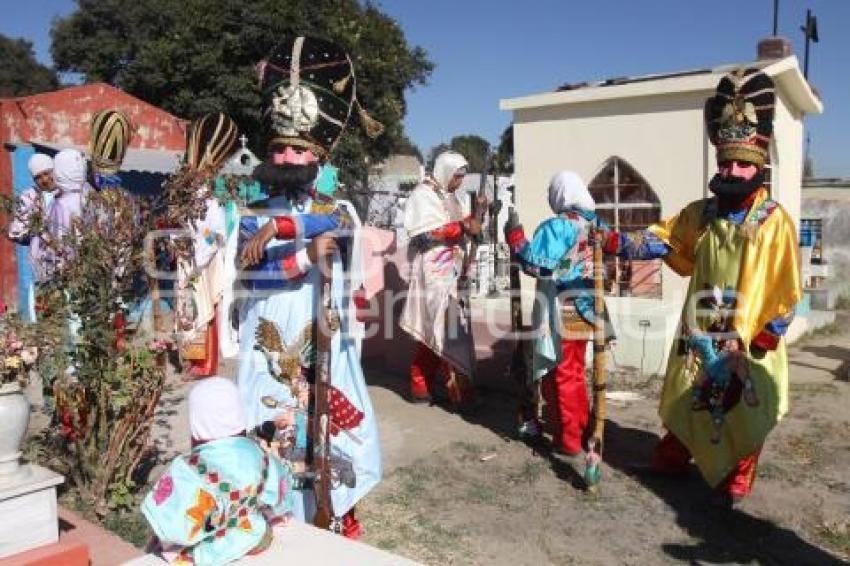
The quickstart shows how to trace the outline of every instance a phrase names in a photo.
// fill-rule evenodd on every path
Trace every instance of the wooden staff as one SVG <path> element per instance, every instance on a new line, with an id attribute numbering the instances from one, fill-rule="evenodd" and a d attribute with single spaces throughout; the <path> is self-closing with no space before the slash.
<path id="1" fill-rule="evenodd" d="M 593 424 L 592 433 L 588 441 L 584 479 L 589 491 L 595 491 L 601 479 L 601 473 L 600 466 L 602 458 L 605 419 L 606 413 L 606 383 L 605 328 L 604 315 L 605 311 L 604 294 L 604 268 L 602 248 L 602 238 L 594 231 L 593 235 L 594 289 L 594 347 L 593 370 Z"/>
<path id="2" fill-rule="evenodd" d="M 522 303 L 521 266 L 520 260 L 511 250 L 509 258 L 510 264 L 509 270 L 510 294 L 511 328 L 515 343 L 509 373 L 516 389 L 519 402 L 517 415 L 518 423 L 520 427 L 526 422 L 537 417 L 538 405 L 536 397 L 536 387 L 529 387 L 529 370 L 527 362 L 529 351 L 528 340 L 524 334 L 525 330 Z M 518 225 L 515 208 L 509 212 L 511 225 Z"/>

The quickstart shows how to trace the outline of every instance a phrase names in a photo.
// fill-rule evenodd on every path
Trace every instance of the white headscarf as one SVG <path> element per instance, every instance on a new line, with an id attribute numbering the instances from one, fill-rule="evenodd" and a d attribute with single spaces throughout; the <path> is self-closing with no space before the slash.
<path id="1" fill-rule="evenodd" d="M 572 208 L 579 208 L 591 212 L 595 211 L 595 203 L 585 184 L 577 174 L 571 171 L 560 171 L 554 175 L 550 182 L 548 196 L 550 206 L 555 215 Z"/>
<path id="2" fill-rule="evenodd" d="M 439 186 L 437 192 L 426 183 L 421 184 L 412 191 L 405 204 L 404 213 L 404 226 L 409 237 L 413 237 L 440 227 L 449 222 L 462 219 L 459 202 L 454 194 L 446 196 L 440 191 L 446 191 L 450 180 L 461 169 L 467 167 L 467 161 L 461 154 L 451 151 L 447 151 L 442 153 L 436 158 L 431 179 Z M 453 218 L 453 211 L 457 212 L 458 218 Z"/>
<path id="3" fill-rule="evenodd" d="M 73 149 L 64 149 L 57 153 L 54 159 L 54 177 L 57 187 L 64 192 L 81 192 L 86 182 L 86 173 L 87 167 L 85 158 L 80 151 Z"/>
<path id="4" fill-rule="evenodd" d="M 447 190 L 449 182 L 456 172 L 460 169 L 468 166 L 467 160 L 459 153 L 452 151 L 447 151 L 440 154 L 435 160 L 433 171 L 433 178 L 439 185 L 440 189 Z"/>
<path id="5" fill-rule="evenodd" d="M 54 168 L 53 159 L 47 155 L 39 153 L 35 153 L 30 158 L 28 162 L 28 168 L 32 176 L 35 177 L 42 172 L 50 170 Z"/>
<path id="6" fill-rule="evenodd" d="M 191 389 L 188 398 L 190 427 L 193 439 L 201 441 L 211 441 L 239 434 L 246 430 L 246 423 L 237 386 L 229 379 L 218 376 L 213 376 L 202 380 Z"/>

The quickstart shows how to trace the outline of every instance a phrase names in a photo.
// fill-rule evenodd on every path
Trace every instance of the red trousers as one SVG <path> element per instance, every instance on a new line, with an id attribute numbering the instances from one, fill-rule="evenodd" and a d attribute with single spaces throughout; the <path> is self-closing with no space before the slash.
<path id="1" fill-rule="evenodd" d="M 652 460 L 652 467 L 660 471 L 673 474 L 686 472 L 691 456 L 688 450 L 677 437 L 668 432 L 657 445 Z M 733 469 L 719 487 L 733 497 L 742 498 L 750 493 L 755 480 L 758 460 L 761 448 L 738 461 Z"/>
<path id="2" fill-rule="evenodd" d="M 192 360 L 190 371 L 191 376 L 200 378 L 212 376 L 217 372 L 219 357 L 218 326 L 218 313 L 216 312 L 208 327 L 205 344 L 205 358 L 202 360 Z"/>
<path id="3" fill-rule="evenodd" d="M 541 393 L 545 403 L 545 419 L 550 432 L 553 437 L 553 445 L 561 449 L 568 454 L 576 454 L 582 450 L 582 441 L 589 418 L 589 404 L 585 380 L 585 366 L 586 340 L 562 340 L 561 344 L 563 357 L 559 365 L 541 381 Z"/>
<path id="4" fill-rule="evenodd" d="M 451 365 L 443 360 L 429 348 L 418 341 L 414 349 L 414 354 L 410 371 L 410 381 L 411 395 L 416 398 L 430 398 L 430 389 L 436 377 L 442 374 L 450 401 L 456 405 L 471 400 L 473 393 L 471 383 L 468 377 L 453 369 Z"/>
<path id="5" fill-rule="evenodd" d="M 362 533 L 362 528 L 360 522 L 355 516 L 355 507 L 352 507 L 348 512 L 343 515 L 342 520 L 342 535 L 347 538 L 354 540 L 359 539 Z"/>

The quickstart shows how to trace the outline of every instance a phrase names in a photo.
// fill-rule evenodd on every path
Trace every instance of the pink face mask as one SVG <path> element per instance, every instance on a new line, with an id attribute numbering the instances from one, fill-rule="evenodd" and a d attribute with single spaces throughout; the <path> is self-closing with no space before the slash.
<path id="1" fill-rule="evenodd" d="M 308 149 L 293 148 L 292 146 L 286 146 L 284 149 L 273 154 L 273 163 L 276 165 L 290 164 L 295 165 L 306 165 L 318 161 L 318 159 L 312 151 Z"/>

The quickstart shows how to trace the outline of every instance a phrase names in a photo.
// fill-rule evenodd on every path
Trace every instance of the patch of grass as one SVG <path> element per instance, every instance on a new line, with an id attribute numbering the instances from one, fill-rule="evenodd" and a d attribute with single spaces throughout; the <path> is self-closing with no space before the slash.
<path id="1" fill-rule="evenodd" d="M 491 446 L 482 446 L 482 445 L 466 441 L 455 441 L 450 444 L 450 452 L 462 459 L 475 459 L 479 458 L 487 453 L 496 451 L 495 447 Z"/>
<path id="2" fill-rule="evenodd" d="M 140 511 L 138 502 L 132 506 L 132 511 L 113 511 L 101 519 L 95 514 L 92 508 L 81 501 L 74 489 L 69 489 L 58 497 L 61 504 L 78 513 L 91 522 L 97 524 L 138 548 L 144 548 L 153 534 L 146 520 Z"/>
<path id="3" fill-rule="evenodd" d="M 804 433 L 789 436 L 781 446 L 780 451 L 785 457 L 789 458 L 795 467 L 805 467 L 810 470 L 821 471 L 824 464 L 828 464 L 828 444 L 825 439 L 833 439 L 842 435 L 843 424 L 837 424 L 830 421 L 812 419 Z"/>
<path id="4" fill-rule="evenodd" d="M 801 479 L 788 470 L 781 466 L 770 462 L 763 462 L 758 465 L 757 473 L 758 477 L 766 480 L 787 481 L 797 484 Z"/>
<path id="5" fill-rule="evenodd" d="M 497 487 L 481 481 L 474 481 L 467 484 L 462 497 L 463 501 L 472 504 L 499 505 L 503 494 Z"/>
<path id="6" fill-rule="evenodd" d="M 839 520 L 837 521 L 824 521 L 817 529 L 815 533 L 820 543 L 832 550 L 839 553 L 845 558 L 850 557 L 850 523 L 846 520 Z"/>
<path id="7" fill-rule="evenodd" d="M 139 548 L 144 548 L 153 535 L 153 533 L 147 521 L 141 512 L 135 510 L 131 512 L 113 513 L 104 518 L 102 525 L 110 531 L 116 534 L 121 538 Z"/>
<path id="8" fill-rule="evenodd" d="M 410 466 L 396 470 L 383 481 L 391 481 L 395 488 L 381 494 L 378 499 L 384 503 L 405 506 L 415 505 L 430 489 L 429 484 L 437 470 L 430 466 L 424 465 L 420 466 Z"/>
<path id="9" fill-rule="evenodd" d="M 364 527 L 364 542 L 427 563 L 456 563 L 455 558 L 462 555 L 461 544 L 464 540 L 460 529 L 456 529 L 435 517 L 436 511 L 443 507 L 443 497 L 454 497 L 451 493 L 456 482 L 457 471 L 452 461 L 438 456 L 427 459 L 421 459 L 408 466 L 397 469 L 385 477 L 375 497 L 368 497 L 358 504 L 358 515 Z"/>
<path id="10" fill-rule="evenodd" d="M 459 531 L 451 528 L 431 516 L 408 509 L 380 507 L 380 510 L 368 504 L 359 506 L 360 518 L 364 527 L 364 541 L 380 548 L 417 559 L 429 563 L 452 563 L 452 557 L 460 552 L 460 545 L 462 538 Z"/>
<path id="11" fill-rule="evenodd" d="M 539 547 L 544 553 L 549 561 L 553 564 L 559 566 L 570 566 L 578 563 L 576 559 L 571 556 L 564 553 L 559 549 L 553 548 L 548 536 L 540 535 L 537 542 Z"/>
<path id="12" fill-rule="evenodd" d="M 517 469 L 508 473 L 508 481 L 515 484 L 521 483 L 532 484 L 536 482 L 544 473 L 548 467 L 547 463 L 543 459 L 535 458 L 536 459 L 527 460 Z"/>

